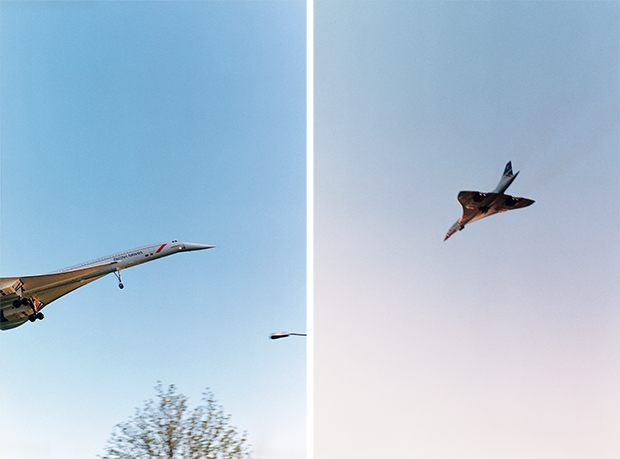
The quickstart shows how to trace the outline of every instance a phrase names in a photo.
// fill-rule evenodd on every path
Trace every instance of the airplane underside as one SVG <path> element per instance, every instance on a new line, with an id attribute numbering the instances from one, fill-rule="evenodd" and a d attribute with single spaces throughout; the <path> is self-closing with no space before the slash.
<path id="1" fill-rule="evenodd" d="M 444 239 L 444 241 L 457 231 L 462 231 L 467 224 L 488 216 L 514 209 L 526 207 L 534 203 L 531 199 L 519 197 L 514 197 L 510 195 L 504 194 L 504 192 L 517 176 L 519 172 L 513 175 L 510 160 L 506 165 L 504 172 L 497 187 L 493 192 L 485 193 L 474 191 L 460 191 L 457 198 L 463 209 L 463 214 L 459 220 L 449 229 Z"/>

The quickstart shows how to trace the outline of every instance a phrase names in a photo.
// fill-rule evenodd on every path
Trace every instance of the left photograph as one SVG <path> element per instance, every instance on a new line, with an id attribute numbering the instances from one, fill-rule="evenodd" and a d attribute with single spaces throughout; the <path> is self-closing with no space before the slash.
<path id="1" fill-rule="evenodd" d="M 0 459 L 125 457 L 306 459 L 306 1 L 230 1 L 212 2 L 0 2 L 0 370 Z"/>

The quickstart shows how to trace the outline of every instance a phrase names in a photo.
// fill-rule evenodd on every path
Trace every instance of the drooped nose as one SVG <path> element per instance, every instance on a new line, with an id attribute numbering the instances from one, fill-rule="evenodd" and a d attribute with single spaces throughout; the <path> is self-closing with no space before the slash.
<path id="1" fill-rule="evenodd" d="M 216 246 L 202 244 L 192 243 L 182 243 L 181 246 L 183 251 L 203 250 L 206 249 L 214 248 Z"/>

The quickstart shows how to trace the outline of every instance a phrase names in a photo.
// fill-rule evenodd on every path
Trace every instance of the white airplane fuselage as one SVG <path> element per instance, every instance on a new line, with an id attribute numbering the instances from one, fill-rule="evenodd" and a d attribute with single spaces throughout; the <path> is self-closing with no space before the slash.
<path id="1" fill-rule="evenodd" d="M 77 265 L 72 266 L 56 272 L 66 272 L 84 268 L 107 265 L 107 264 L 114 263 L 110 268 L 110 272 L 118 271 L 150 261 L 184 251 L 208 249 L 213 247 L 208 245 L 189 243 L 184 243 L 174 240 L 169 242 L 154 244 L 126 251 Z"/>
<path id="2" fill-rule="evenodd" d="M 214 246 L 191 243 L 185 243 L 174 240 L 169 242 L 148 245 L 94 260 L 51 273 L 37 276 L 29 276 L 6 278 L 0 278 L 0 329 L 4 330 L 16 327 L 29 320 L 33 322 L 38 319 L 42 319 L 43 315 L 40 311 L 51 302 L 80 287 L 109 274 L 114 273 L 119 281 L 119 287 L 123 288 L 121 277 L 121 270 L 180 252 L 208 249 Z"/>

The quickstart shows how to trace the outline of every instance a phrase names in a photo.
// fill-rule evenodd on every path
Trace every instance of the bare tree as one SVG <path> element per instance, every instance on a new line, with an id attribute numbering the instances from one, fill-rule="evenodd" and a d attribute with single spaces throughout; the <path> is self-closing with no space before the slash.
<path id="1" fill-rule="evenodd" d="M 251 459 L 251 452 L 246 439 L 246 433 L 240 434 L 230 424 L 230 415 L 225 414 L 222 407 L 218 405 L 209 389 L 202 395 L 205 405 L 201 405 L 192 410 L 188 410 L 186 397 L 177 393 L 173 384 L 165 391 L 159 382 L 156 387 L 157 397 L 155 401 L 151 400 L 146 401 L 142 410 L 136 408 L 136 414 L 128 421 L 117 425 L 105 449 L 104 459 Z"/>

